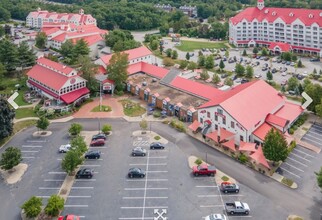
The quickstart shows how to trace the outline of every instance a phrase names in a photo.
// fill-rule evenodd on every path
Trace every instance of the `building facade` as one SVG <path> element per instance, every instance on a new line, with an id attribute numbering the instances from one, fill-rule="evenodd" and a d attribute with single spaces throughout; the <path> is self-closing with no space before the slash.
<path id="1" fill-rule="evenodd" d="M 86 80 L 79 76 L 76 70 L 64 65 L 50 60 L 42 57 L 38 59 L 36 64 L 27 74 L 28 78 L 27 82 L 27 86 L 38 92 L 42 96 L 47 98 L 51 100 L 55 100 L 58 105 L 64 104 L 65 105 L 73 104 L 82 99 L 85 99 L 89 97 L 89 91 L 86 85 Z"/>
<path id="2" fill-rule="evenodd" d="M 39 7 L 38 10 L 33 12 L 30 12 L 28 16 L 26 18 L 26 25 L 27 27 L 40 28 L 43 26 L 43 23 L 48 22 L 53 23 L 51 22 L 60 23 L 73 24 L 78 26 L 79 25 L 97 25 L 96 19 L 92 17 L 92 16 L 88 14 L 84 14 L 84 10 L 82 9 L 81 8 L 78 14 L 70 13 L 58 13 L 54 12 L 42 11 Z"/>
<path id="3" fill-rule="evenodd" d="M 273 42 L 280 42 L 290 45 L 293 51 L 301 53 L 307 53 L 321 56 L 322 41 L 322 10 L 287 8 L 275 8 L 265 7 L 264 0 L 258 0 L 257 7 L 251 7 L 247 8 L 229 20 L 229 42 L 239 47 L 252 46 L 258 45 L 263 46 L 269 46 Z"/>

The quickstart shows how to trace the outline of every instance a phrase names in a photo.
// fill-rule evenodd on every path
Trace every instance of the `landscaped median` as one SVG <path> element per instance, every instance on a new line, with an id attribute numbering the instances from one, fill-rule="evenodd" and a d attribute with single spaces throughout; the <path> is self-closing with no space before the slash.
<path id="1" fill-rule="evenodd" d="M 164 138 L 158 134 L 152 131 L 141 130 L 137 130 L 132 133 L 133 136 L 144 136 L 149 138 L 149 143 L 155 142 L 159 142 L 165 145 L 168 143 L 168 140 Z"/>

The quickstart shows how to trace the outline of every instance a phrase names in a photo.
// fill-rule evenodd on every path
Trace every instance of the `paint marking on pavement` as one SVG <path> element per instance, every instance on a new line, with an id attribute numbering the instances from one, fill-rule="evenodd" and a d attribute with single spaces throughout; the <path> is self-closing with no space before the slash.
<path id="1" fill-rule="evenodd" d="M 82 208 L 86 208 L 89 206 L 87 205 L 64 205 L 65 209 L 67 207 L 73 207 Z"/>
<path id="2" fill-rule="evenodd" d="M 318 140 L 320 140 L 320 138 L 318 138 L 315 136 L 308 133 L 305 135 L 308 136 Z"/>
<path id="3" fill-rule="evenodd" d="M 300 164 L 305 167 L 309 167 L 307 165 L 300 162 L 292 158 L 288 157 L 288 159 Z"/>
<path id="4" fill-rule="evenodd" d="M 145 218 L 139 217 L 124 217 L 120 218 L 117 219 L 121 220 L 146 220 L 144 219 L 149 220 L 153 220 L 156 218 L 154 217 L 143 217 Z"/>
<path id="5" fill-rule="evenodd" d="M 23 153 L 36 153 L 40 151 L 38 151 L 20 151 Z"/>
<path id="6" fill-rule="evenodd" d="M 148 158 L 153 159 L 165 159 L 168 157 L 166 156 L 155 156 L 153 157 L 153 156 Z"/>
<path id="7" fill-rule="evenodd" d="M 134 190 L 145 190 L 145 188 L 125 188 L 123 189 L 129 191 Z M 146 188 L 146 190 L 168 190 L 168 188 Z"/>
<path id="8" fill-rule="evenodd" d="M 151 207 L 153 206 L 148 207 L 144 206 L 146 207 L 141 206 L 143 207 L 121 207 L 121 209 L 144 209 L 142 208 L 149 209 L 166 209 L 169 207 L 167 206 L 155 206 Z"/>
<path id="9" fill-rule="evenodd" d="M 61 188 L 59 187 L 40 187 L 37 189 L 44 190 L 58 190 Z"/>
<path id="10" fill-rule="evenodd" d="M 135 199 L 144 199 L 144 197 L 123 197 L 122 199 L 130 199 L 128 200 Z M 147 199 L 168 199 L 168 197 L 145 197 Z"/>
<path id="11" fill-rule="evenodd" d="M 48 172 L 48 174 L 68 174 L 65 172 Z"/>
<path id="12" fill-rule="evenodd" d="M 50 196 L 37 196 L 35 197 L 42 198 L 50 198 Z"/>
<path id="13" fill-rule="evenodd" d="M 66 179 L 46 179 L 43 181 L 48 182 L 55 182 L 62 181 L 62 182 Z"/>
<path id="14" fill-rule="evenodd" d="M 201 208 L 208 208 L 219 207 L 223 207 L 223 205 L 200 205 Z"/>
<path id="15" fill-rule="evenodd" d="M 305 154 L 307 156 L 314 158 L 316 157 L 309 154 L 295 148 L 292 150 Z"/>
<path id="16" fill-rule="evenodd" d="M 68 198 L 91 198 L 91 196 L 68 196 Z"/>
<path id="17" fill-rule="evenodd" d="M 314 133 L 319 136 L 322 136 L 322 133 L 319 133 L 315 131 L 310 130 L 309 132 L 312 133 Z M 320 131 L 319 129 L 318 131 Z"/>
<path id="18" fill-rule="evenodd" d="M 22 157 L 22 159 L 34 159 L 36 157 Z"/>
<path id="19" fill-rule="evenodd" d="M 311 161 L 298 155 L 293 153 L 292 151 L 290 154 L 298 158 L 300 158 L 306 161 L 311 162 Z"/>
<path id="20" fill-rule="evenodd" d="M 169 171 L 145 171 L 148 173 L 167 173 Z"/>
<path id="21" fill-rule="evenodd" d="M 81 164 L 83 165 L 79 165 L 81 166 L 94 167 L 100 167 L 102 165 L 93 165 Z"/>
<path id="22" fill-rule="evenodd" d="M 317 144 L 318 145 L 322 144 L 321 143 L 314 140 L 309 139 L 305 137 L 304 137 L 301 139 L 308 142 L 312 142 L 311 141 Z"/>
<path id="23" fill-rule="evenodd" d="M 89 182 L 96 181 L 96 179 L 77 179 L 74 181 L 79 182 Z"/>
<path id="24" fill-rule="evenodd" d="M 316 124 L 314 124 L 313 127 L 316 126 L 322 128 L 322 125 Z"/>
<path id="25" fill-rule="evenodd" d="M 282 168 L 282 170 L 287 172 L 297 177 L 297 178 L 301 178 L 301 177 L 295 174 L 290 171 L 287 170 L 287 169 L 280 167 L 281 170 Z"/>
<path id="26" fill-rule="evenodd" d="M 125 181 L 132 182 L 142 182 L 146 180 L 141 179 L 128 179 Z M 153 181 L 168 181 L 168 179 L 147 179 L 148 182 Z"/>
<path id="27" fill-rule="evenodd" d="M 41 148 L 44 146 L 38 146 L 34 145 L 36 146 L 30 145 L 22 145 L 23 148 Z"/>
<path id="28" fill-rule="evenodd" d="M 238 215 L 234 216 L 230 215 L 229 218 L 238 218 L 236 217 L 241 218 L 252 218 L 252 216 L 248 215 Z"/>
<path id="29" fill-rule="evenodd" d="M 166 163 L 158 163 L 154 164 L 149 164 L 150 167 L 150 165 L 153 166 L 164 166 L 168 164 Z M 139 164 L 128 164 L 131 166 L 144 166 L 147 164 L 141 163 Z"/>
<path id="30" fill-rule="evenodd" d="M 42 143 L 47 142 L 47 140 L 27 140 L 28 143 Z"/>
<path id="31" fill-rule="evenodd" d="M 71 189 L 93 189 L 95 187 L 71 187 Z"/>
<path id="32" fill-rule="evenodd" d="M 91 146 L 88 148 L 93 149 L 98 149 L 96 150 L 101 149 L 106 149 L 107 147 L 106 146 L 104 147 L 99 146 L 91 147 Z"/>
<path id="33" fill-rule="evenodd" d="M 205 186 L 199 185 L 194 187 L 201 188 L 206 188 L 208 187 L 215 188 L 219 186 L 211 186 L 203 185 Z"/>
<path id="34" fill-rule="evenodd" d="M 222 196 L 233 197 L 243 196 L 245 195 L 235 194 L 221 194 L 223 195 Z M 198 197 L 202 197 L 200 198 L 207 197 L 217 197 L 221 196 L 221 195 L 198 195 Z"/>
<path id="35" fill-rule="evenodd" d="M 293 168 L 301 172 L 305 172 L 304 171 L 298 168 L 297 167 L 286 162 L 284 162 L 284 163 Z"/>

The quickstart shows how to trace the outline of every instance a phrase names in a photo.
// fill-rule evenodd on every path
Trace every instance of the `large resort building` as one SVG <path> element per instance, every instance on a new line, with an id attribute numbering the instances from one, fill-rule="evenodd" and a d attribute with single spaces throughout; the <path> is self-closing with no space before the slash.
<path id="1" fill-rule="evenodd" d="M 290 50 L 301 53 L 306 53 L 321 56 L 322 54 L 321 47 L 322 49 L 322 10 L 290 8 L 277 8 L 265 7 L 264 0 L 258 0 L 257 7 L 251 7 L 247 8 L 229 20 L 229 42 L 239 47 L 252 46 L 259 45 L 269 47 L 274 41 L 280 44 L 272 46 L 274 52 L 286 52 L 281 48 L 287 48 Z"/>

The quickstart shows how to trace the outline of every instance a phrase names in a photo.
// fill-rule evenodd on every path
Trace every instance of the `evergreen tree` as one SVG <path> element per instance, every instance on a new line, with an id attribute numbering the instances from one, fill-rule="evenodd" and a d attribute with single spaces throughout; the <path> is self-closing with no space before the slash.
<path id="1" fill-rule="evenodd" d="M 186 54 L 186 60 L 188 60 L 189 62 L 190 58 L 190 53 L 188 51 Z"/>
<path id="2" fill-rule="evenodd" d="M 60 52 L 63 57 L 64 55 L 64 58 L 65 62 L 71 64 L 71 61 L 74 60 L 74 56 L 73 51 L 74 45 L 71 40 L 69 40 L 65 41 L 61 46 L 61 48 Z"/>
<path id="3" fill-rule="evenodd" d="M 166 52 L 166 56 L 170 58 L 172 54 L 172 50 L 169 48 L 164 52 Z"/>
<path id="4" fill-rule="evenodd" d="M 98 71 L 98 67 L 95 63 L 91 62 L 90 58 L 87 56 L 81 56 L 83 55 L 79 56 L 78 63 L 82 64 L 80 71 L 82 73 L 82 77 L 87 80 L 86 87 L 90 90 L 92 94 L 100 90 L 99 86 L 100 86 L 98 81 L 96 80 L 95 75 Z"/>
<path id="5" fill-rule="evenodd" d="M 205 68 L 210 69 L 214 68 L 214 59 L 212 55 L 208 56 L 207 55 L 205 62 Z"/>
<path id="6" fill-rule="evenodd" d="M 259 52 L 257 47 L 254 47 L 253 51 L 254 52 L 252 53 L 257 55 L 258 53 Z"/>
<path id="7" fill-rule="evenodd" d="M 175 50 L 173 50 L 172 53 L 172 59 L 177 59 L 178 57 L 178 52 Z"/>
<path id="8" fill-rule="evenodd" d="M 118 91 L 123 91 L 124 89 L 124 83 L 126 82 L 128 75 L 127 71 L 128 65 L 128 54 L 124 53 L 120 54 L 122 53 L 116 52 L 118 53 L 113 54 L 109 64 L 107 68 L 108 78 L 114 81 L 115 83 L 115 89 Z"/>
<path id="9" fill-rule="evenodd" d="M 273 79 L 273 75 L 269 70 L 266 75 L 267 80 L 272 80 Z"/>
<path id="10" fill-rule="evenodd" d="M 245 50 L 244 48 L 242 56 L 247 56 L 246 48 Z"/>
<path id="11" fill-rule="evenodd" d="M 39 49 L 44 49 L 46 46 L 47 41 L 47 37 L 45 33 L 43 32 L 39 32 L 36 37 L 35 41 L 36 43 L 36 47 L 41 48 Z"/>
<path id="12" fill-rule="evenodd" d="M 262 57 L 263 56 L 267 56 L 268 54 L 268 52 L 266 48 L 264 46 L 261 52 Z"/>
<path id="13" fill-rule="evenodd" d="M 223 60 L 220 60 L 219 67 L 222 72 L 225 67 L 225 64 L 224 64 Z"/>
<path id="14" fill-rule="evenodd" d="M 206 59 L 204 55 L 202 55 L 198 57 L 198 66 L 201 67 L 205 66 L 205 63 Z"/>
<path id="15" fill-rule="evenodd" d="M 266 159 L 276 162 L 283 161 L 287 158 L 288 154 L 287 143 L 284 136 L 277 130 L 276 130 L 272 128 L 267 134 L 265 137 L 263 147 L 263 152 Z"/>
<path id="16" fill-rule="evenodd" d="M 17 46 L 7 39 L 5 39 L 0 41 L 0 61 L 5 67 L 6 71 L 10 72 L 16 70 L 17 67 L 19 62 L 18 57 L 18 50 Z"/>
<path id="17" fill-rule="evenodd" d="M 297 65 L 298 68 L 302 68 L 303 66 L 301 59 L 299 59 Z"/>
<path id="18" fill-rule="evenodd" d="M 25 67 L 29 67 L 35 65 L 36 61 L 36 56 L 32 49 L 30 48 L 29 47 L 26 41 L 24 41 L 19 45 L 18 50 L 18 64 L 22 69 Z"/>
<path id="19" fill-rule="evenodd" d="M 1 98 L 0 99 L 0 122 L 1 120 L 0 127 L 0 140 L 7 137 L 11 135 L 13 131 L 13 120 L 15 116 L 15 111 L 11 108 L 10 108 L 9 104 L 5 99 Z"/>

